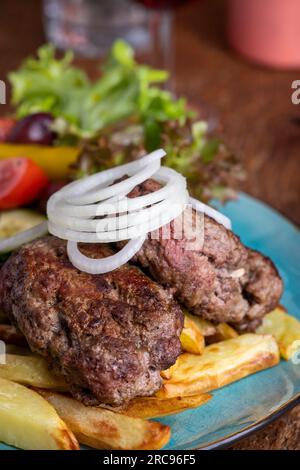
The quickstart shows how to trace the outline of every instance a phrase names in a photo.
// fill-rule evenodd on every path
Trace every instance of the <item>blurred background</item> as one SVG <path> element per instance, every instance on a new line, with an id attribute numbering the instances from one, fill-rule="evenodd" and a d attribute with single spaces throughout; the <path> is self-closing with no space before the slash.
<path id="1" fill-rule="evenodd" d="M 242 189 L 272 205 L 296 223 L 300 225 L 300 107 L 291 103 L 292 82 L 300 77 L 299 25 L 300 9 L 300 0 L 144 0 L 138 1 L 122 0 L 0 0 L 0 79 L 6 81 L 7 72 L 18 67 L 23 59 L 33 53 L 42 44 L 49 41 L 62 50 L 72 48 L 76 54 L 76 63 L 84 68 L 92 78 L 98 75 L 99 63 L 115 39 L 121 37 L 134 46 L 138 58 L 156 67 L 162 67 L 170 71 L 170 79 L 167 86 L 176 96 L 185 95 L 191 106 L 200 110 L 201 114 L 237 155 L 241 157 L 247 172 L 247 178 L 241 185 Z M 9 114 L 9 104 L 0 106 L 1 115 Z"/>

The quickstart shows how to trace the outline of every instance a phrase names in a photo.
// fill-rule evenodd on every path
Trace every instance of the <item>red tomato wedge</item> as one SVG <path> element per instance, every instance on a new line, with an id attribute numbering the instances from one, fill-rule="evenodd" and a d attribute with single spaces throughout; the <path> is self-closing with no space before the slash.
<path id="1" fill-rule="evenodd" d="M 0 210 L 14 208 L 28 204 L 35 200 L 41 191 L 46 187 L 49 182 L 47 175 L 38 165 L 27 158 L 21 157 L 14 158 L 0 160 Z"/>
<path id="2" fill-rule="evenodd" d="M 10 133 L 14 127 L 16 122 L 14 119 L 10 118 L 0 118 L 0 142 L 2 142 L 6 141 L 7 138 Z"/>

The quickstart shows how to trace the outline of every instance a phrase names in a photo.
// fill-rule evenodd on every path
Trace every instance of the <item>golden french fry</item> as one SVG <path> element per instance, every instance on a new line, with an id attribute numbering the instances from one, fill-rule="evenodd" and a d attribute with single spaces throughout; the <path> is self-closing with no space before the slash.
<path id="1" fill-rule="evenodd" d="M 170 368 L 160 372 L 161 377 L 164 379 L 170 379 L 172 374 L 172 369 L 175 365 L 174 363 L 174 365 L 170 367 Z"/>
<path id="2" fill-rule="evenodd" d="M 211 395 L 207 394 L 200 394 L 188 397 L 178 397 L 167 399 L 160 399 L 156 397 L 152 397 L 138 398 L 131 401 L 126 408 L 122 410 L 122 414 L 137 418 L 151 419 L 182 412 L 188 409 L 198 407 L 206 403 L 211 399 Z"/>
<path id="3" fill-rule="evenodd" d="M 170 438 L 170 427 L 157 422 L 152 422 L 127 416 L 105 409 L 97 407 L 88 407 L 70 397 L 60 394 L 43 390 L 36 390 L 53 405 L 59 415 L 73 432 L 79 441 L 83 444 L 99 449 L 138 450 L 154 450 L 159 449 L 166 445 Z"/>
<path id="4" fill-rule="evenodd" d="M 204 337 L 201 332 L 197 324 L 194 320 L 187 316 L 185 316 L 184 323 L 184 327 L 181 334 L 180 339 L 183 350 L 190 353 L 195 354 L 202 354 L 205 346 Z"/>
<path id="5" fill-rule="evenodd" d="M 42 357 L 31 355 L 26 356 L 22 355 L 6 354 L 5 358 L 6 362 L 5 364 L 0 364 L 0 377 L 15 382 L 26 385 L 63 391 L 69 390 L 68 387 L 63 378 L 63 377 L 55 375 L 50 371 L 46 362 Z"/>
<path id="6" fill-rule="evenodd" d="M 287 360 L 292 359 L 296 354 L 300 352 L 300 324 L 299 320 L 292 316 L 287 314 L 283 308 L 279 306 L 264 317 L 262 325 L 257 329 L 257 333 L 262 334 L 270 334 L 274 336 L 279 346 L 281 356 Z"/>
<path id="7" fill-rule="evenodd" d="M 238 336 L 238 332 L 232 327 L 226 323 L 221 323 L 217 325 L 216 326 L 216 330 L 215 334 L 212 335 L 207 337 L 206 340 L 207 344 L 211 344 L 230 339 L 234 338 Z"/>
<path id="8" fill-rule="evenodd" d="M 232 339 L 214 344 L 207 347 L 202 355 L 198 356 L 186 353 L 181 355 L 177 360 L 176 367 L 173 372 L 170 380 L 166 380 L 162 388 L 155 394 L 160 398 L 169 398 L 179 396 L 185 396 L 208 392 L 240 379 L 260 370 L 276 365 L 279 361 L 279 353 L 277 344 L 274 338 L 270 335 L 245 334 Z"/>
<path id="9" fill-rule="evenodd" d="M 19 346 L 26 346 L 27 344 L 25 337 L 12 325 L 6 324 L 0 324 L 0 340 L 6 342 L 4 343 L 13 344 Z"/>
<path id="10" fill-rule="evenodd" d="M 184 309 L 185 316 L 192 320 L 197 326 L 204 337 L 213 335 L 216 331 L 216 327 L 213 323 L 198 316 L 191 314 L 185 310 Z"/>
<path id="11" fill-rule="evenodd" d="M 202 327 L 202 321 L 204 322 L 206 321 L 196 317 L 185 312 L 184 325 L 180 338 L 181 344 L 183 351 L 188 352 L 194 354 L 202 354 L 204 350 L 205 346 L 205 341 L 204 336 L 201 329 Z M 165 379 L 170 379 L 174 370 L 176 366 L 176 363 L 168 369 L 161 372 L 161 377 Z M 214 329 L 210 331 L 215 331 Z M 209 331 L 207 328 L 206 331 Z"/>
<path id="12" fill-rule="evenodd" d="M 219 323 L 221 324 L 217 325 L 217 331 L 220 335 L 222 339 L 222 340 L 231 339 L 236 337 L 239 336 L 238 332 L 232 327 L 226 323 Z"/>
<path id="13" fill-rule="evenodd" d="M 233 338 L 238 336 L 238 334 L 232 327 L 225 323 L 214 326 L 215 333 L 204 338 L 200 332 L 202 340 L 199 344 L 200 336 L 197 342 L 194 332 L 194 325 L 196 325 L 196 321 L 194 324 L 194 316 L 185 316 L 185 325 L 180 338 L 181 339 L 182 349 L 186 352 L 193 354 L 202 354 L 204 350 L 205 343 L 210 344 L 216 343 L 224 340 Z M 174 371 L 177 366 L 177 362 L 167 370 L 161 372 L 162 379 L 170 380 Z M 193 327 L 189 328 L 191 322 L 193 323 Z M 193 317 L 192 321 L 189 317 Z M 197 324 L 196 331 L 197 331 L 198 326 Z"/>
<path id="14" fill-rule="evenodd" d="M 75 450 L 79 449 L 78 443 L 73 434 L 59 417 L 54 408 L 43 398 L 36 392 L 16 383 L 0 378 L 0 441 L 27 450 Z"/>

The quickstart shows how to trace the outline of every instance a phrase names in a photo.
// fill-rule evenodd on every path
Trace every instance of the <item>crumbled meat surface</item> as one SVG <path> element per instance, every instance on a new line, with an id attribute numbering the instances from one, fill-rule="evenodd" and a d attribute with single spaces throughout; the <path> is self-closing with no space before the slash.
<path id="1" fill-rule="evenodd" d="M 151 233 L 133 260 L 137 263 L 157 281 L 162 285 L 171 289 L 176 299 L 180 301 L 190 312 L 215 322 L 228 322 L 234 324 L 240 331 L 247 330 L 254 330 L 260 323 L 263 316 L 277 305 L 282 292 L 282 281 L 272 261 L 261 254 L 244 246 L 235 234 L 211 218 L 205 215 L 204 220 L 204 241 L 203 246 L 191 249 L 191 241 L 194 235 L 188 236 L 189 226 L 181 240 L 173 236 L 174 228 L 174 221 L 170 225 L 171 239 L 163 239 L 161 233 L 154 240 Z M 136 197 L 152 192 L 161 186 L 153 180 L 148 180 L 132 190 L 129 197 Z M 193 211 L 190 227 L 195 227 L 199 214 Z"/>
<path id="2" fill-rule="evenodd" d="M 0 307 L 25 336 L 32 350 L 44 356 L 55 372 L 62 374 L 70 385 L 72 394 L 86 404 L 96 404 L 121 405 L 134 397 L 151 395 L 161 387 L 160 371 L 173 365 L 181 351 L 179 338 L 183 325 L 183 313 L 170 294 L 135 267 L 126 265 L 110 273 L 102 275 L 91 275 L 76 270 L 68 260 L 65 241 L 49 236 L 25 245 L 8 259 L 0 271 Z M 81 245 L 82 252 L 87 256 L 98 258 L 110 255 L 112 251 L 107 245 Z"/>

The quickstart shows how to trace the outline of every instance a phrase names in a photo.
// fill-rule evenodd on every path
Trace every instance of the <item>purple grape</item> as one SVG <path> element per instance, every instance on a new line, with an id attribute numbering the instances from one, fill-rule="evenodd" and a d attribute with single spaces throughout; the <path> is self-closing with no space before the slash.
<path id="1" fill-rule="evenodd" d="M 15 125 L 12 129 L 7 138 L 7 141 L 13 143 L 25 144 L 29 144 L 52 145 L 57 135 L 50 128 L 50 127 L 54 120 L 51 114 L 47 113 L 35 113 L 27 116 L 17 121 Z"/>

